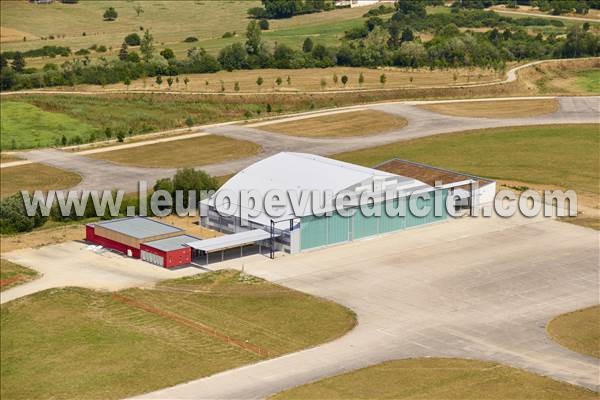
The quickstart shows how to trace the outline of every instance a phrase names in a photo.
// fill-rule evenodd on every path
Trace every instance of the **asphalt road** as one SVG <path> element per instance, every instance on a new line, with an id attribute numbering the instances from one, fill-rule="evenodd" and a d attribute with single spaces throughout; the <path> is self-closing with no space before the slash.
<path id="1" fill-rule="evenodd" d="M 556 113 L 528 118 L 499 119 L 454 117 L 439 114 L 419 108 L 414 104 L 422 104 L 427 102 L 402 102 L 373 104 L 342 108 L 334 112 L 344 112 L 350 109 L 374 109 L 401 116 L 408 120 L 408 125 L 401 129 L 381 134 L 364 137 L 334 138 L 330 139 L 297 137 L 272 133 L 260 130 L 260 125 L 219 125 L 208 127 L 204 130 L 212 134 L 253 141 L 262 146 L 263 152 L 255 156 L 198 167 L 215 176 L 232 174 L 261 159 L 281 151 L 293 151 L 327 155 L 432 135 L 475 129 L 509 126 L 547 124 L 586 123 L 600 123 L 600 97 L 559 97 L 560 108 Z M 151 187 L 157 179 L 172 176 L 175 172 L 175 168 L 143 168 L 118 165 L 105 161 L 87 158 L 85 155 L 51 149 L 22 153 L 28 160 L 70 170 L 83 176 L 82 182 L 73 189 L 79 190 L 88 189 L 122 189 L 128 192 L 135 191 L 140 180 L 146 180 Z M 318 113 L 305 113 L 306 117 L 320 114 Z"/>
<path id="2" fill-rule="evenodd" d="M 353 331 L 339 339 L 321 346 L 235 369 L 139 397 L 145 399 L 245 399 L 263 398 L 285 389 L 387 360 L 414 357 L 453 357 L 489 360 L 524 369 L 559 380 L 599 390 L 600 360 L 567 350 L 548 338 L 544 327 L 556 315 L 598 303 L 598 237 L 596 231 L 550 220 L 501 219 L 497 217 L 490 219 L 463 219 L 278 259 L 274 261 L 256 257 L 224 263 L 223 268 L 240 268 L 243 261 L 245 271 L 285 286 L 330 299 L 357 312 L 358 324 Z"/>

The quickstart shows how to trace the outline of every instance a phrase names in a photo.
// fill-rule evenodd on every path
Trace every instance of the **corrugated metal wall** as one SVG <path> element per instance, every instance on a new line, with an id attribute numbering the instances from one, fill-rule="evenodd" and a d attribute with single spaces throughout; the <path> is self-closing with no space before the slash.
<path id="1" fill-rule="evenodd" d="M 447 219 L 448 215 L 445 207 L 445 203 L 448 193 L 445 189 L 442 193 L 442 214 L 436 218 L 434 211 L 434 200 L 433 195 L 429 200 L 419 199 L 417 204 L 419 209 L 428 204 L 431 208 L 431 213 L 421 217 L 416 216 L 410 211 L 408 201 L 395 199 L 391 201 L 394 208 L 403 207 L 405 211 L 404 217 L 396 216 L 389 216 L 386 212 L 386 203 L 376 205 L 381 208 L 381 216 L 366 216 L 358 210 L 352 217 L 344 217 L 336 213 L 330 216 L 317 217 L 313 216 L 302 217 L 300 227 L 301 231 L 300 248 L 304 250 L 347 241 L 400 230 Z"/>

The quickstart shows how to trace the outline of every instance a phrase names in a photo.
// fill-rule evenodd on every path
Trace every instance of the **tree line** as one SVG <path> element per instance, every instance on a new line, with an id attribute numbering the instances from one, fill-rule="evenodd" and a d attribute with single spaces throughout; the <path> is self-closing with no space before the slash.
<path id="1" fill-rule="evenodd" d="M 570 27 L 565 37 L 549 34 L 530 35 L 524 28 L 533 24 L 563 24 L 534 18 L 515 19 L 501 16 L 495 12 L 474 9 L 452 8 L 451 14 L 427 14 L 425 7 L 432 1 L 416 0 L 397 0 L 393 14 L 387 19 L 380 15 L 369 17 L 361 27 L 348 30 L 340 46 L 325 46 L 307 37 L 299 48 L 277 43 L 274 47 L 262 40 L 262 31 L 259 20 L 251 20 L 246 28 L 245 41 L 234 43 L 223 48 L 216 57 L 197 47 L 189 49 L 185 58 L 179 60 L 171 49 L 156 50 L 153 35 L 147 29 L 141 38 L 137 33 L 126 36 L 116 59 L 108 60 L 103 57 L 93 63 L 87 55 L 65 62 L 60 66 L 49 63 L 40 70 L 25 68 L 25 58 L 15 55 L 12 61 L 2 56 L 0 83 L 1 90 L 12 90 L 84 83 L 102 85 L 123 82 L 127 85 L 134 79 L 153 77 L 162 83 L 162 76 L 174 77 L 181 74 L 210 73 L 222 70 L 234 70 L 268 68 L 291 69 L 340 66 L 365 67 L 373 68 L 383 66 L 445 68 L 466 66 L 503 69 L 506 62 L 518 60 L 598 56 L 600 48 L 598 35 L 589 31 L 589 24 Z M 433 32 L 433 38 L 426 43 L 419 39 L 419 32 Z M 465 28 L 491 28 L 486 32 L 473 32 Z"/>

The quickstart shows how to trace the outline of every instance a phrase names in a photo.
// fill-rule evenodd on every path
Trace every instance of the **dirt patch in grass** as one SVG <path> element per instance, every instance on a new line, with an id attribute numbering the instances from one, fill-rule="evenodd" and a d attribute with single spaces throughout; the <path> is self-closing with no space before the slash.
<path id="1" fill-rule="evenodd" d="M 355 325 L 355 316 L 351 311 L 337 304 L 282 287 L 236 271 L 220 271 L 161 283 L 151 289 L 129 289 L 116 293 L 128 301 L 120 301 L 111 294 L 76 288 L 48 290 L 2 305 L 1 312 L 3 330 L 1 338 L 2 398 L 95 398 L 111 399 L 122 398 L 163 388 L 268 358 L 262 353 L 244 348 L 246 343 L 268 351 L 269 358 L 295 351 L 334 339 L 345 333 Z M 222 337 L 235 338 L 237 345 L 228 344 Z"/>
<path id="2" fill-rule="evenodd" d="M 47 191 L 52 189 L 61 190 L 70 188 L 81 182 L 81 176 L 75 173 L 50 166 L 35 163 L 5 168 L 0 169 L 1 180 L 0 187 L 0 196 L 5 197 L 23 190 L 29 190 L 30 194 L 34 190 L 38 190 Z"/>
<path id="3" fill-rule="evenodd" d="M 260 153 L 262 147 L 252 142 L 212 135 L 195 138 L 153 144 L 127 149 L 98 153 L 88 156 L 92 158 L 128 165 L 146 167 L 188 167 L 199 166 L 247 157 Z"/>
<path id="4" fill-rule="evenodd" d="M 260 126 L 260 129 L 276 133 L 294 136 L 307 137 L 340 137 L 363 136 L 383 133 L 404 127 L 407 123 L 406 119 L 401 118 L 387 113 L 373 110 L 365 110 L 340 113 L 309 118 L 305 118 Z"/>
<path id="5" fill-rule="evenodd" d="M 37 278 L 40 275 L 35 271 L 30 269 L 13 263 L 3 259 L 0 259 L 0 291 L 2 291 Z"/>
<path id="6" fill-rule="evenodd" d="M 600 358 L 600 320 L 600 305 L 561 315 L 551 320 L 547 327 L 547 332 L 551 338 L 563 346 L 577 352 L 595 357 Z"/>
<path id="7" fill-rule="evenodd" d="M 573 385 L 560 382 L 522 370 L 491 362 L 459 359 L 426 358 L 391 361 L 325 379 L 288 390 L 271 397 L 278 400 L 299 399 L 305 400 L 314 399 L 412 399 L 416 398 L 437 400 L 466 399 L 514 399 L 535 399 L 539 400 L 564 398 L 575 399 L 595 399 L 596 393 Z"/>
<path id="8" fill-rule="evenodd" d="M 492 118 L 507 118 L 532 117 L 556 112 L 559 108 L 559 102 L 555 99 L 542 99 L 538 100 L 522 100 L 500 101 L 482 101 L 474 102 L 444 103 L 423 105 L 419 108 L 446 115 L 465 117 Z"/>

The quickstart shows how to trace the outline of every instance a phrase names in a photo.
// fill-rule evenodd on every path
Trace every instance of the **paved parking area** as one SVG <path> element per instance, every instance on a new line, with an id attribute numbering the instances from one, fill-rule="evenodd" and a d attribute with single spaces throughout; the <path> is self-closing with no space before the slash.
<path id="1" fill-rule="evenodd" d="M 295 289 L 327 298 L 350 307 L 357 313 L 359 325 L 347 335 L 325 345 L 229 371 L 145 395 L 139 398 L 233 399 L 262 398 L 288 388 L 390 359 L 432 356 L 486 359 L 521 368 L 567 382 L 598 390 L 600 371 L 599 360 L 572 352 L 558 345 L 547 337 L 545 327 L 548 321 L 558 314 L 599 303 L 598 271 L 599 249 L 597 231 L 549 220 L 503 219 L 462 219 L 298 255 L 283 257 L 273 261 L 255 257 L 223 263 L 222 268 L 243 268 L 247 272 Z"/>
<path id="2" fill-rule="evenodd" d="M 129 287 L 150 285 L 157 281 L 191 275 L 203 272 L 200 268 L 189 267 L 175 270 L 169 270 L 138 260 L 129 258 L 109 251 L 95 252 L 89 249 L 87 244 L 79 242 L 67 242 L 61 244 L 46 246 L 34 249 L 24 249 L 2 254 L 2 257 L 17 264 L 32 268 L 42 274 L 40 278 L 4 291 L 0 294 L 1 304 L 13 299 L 54 287 L 76 286 L 94 289 L 115 291 Z"/>

